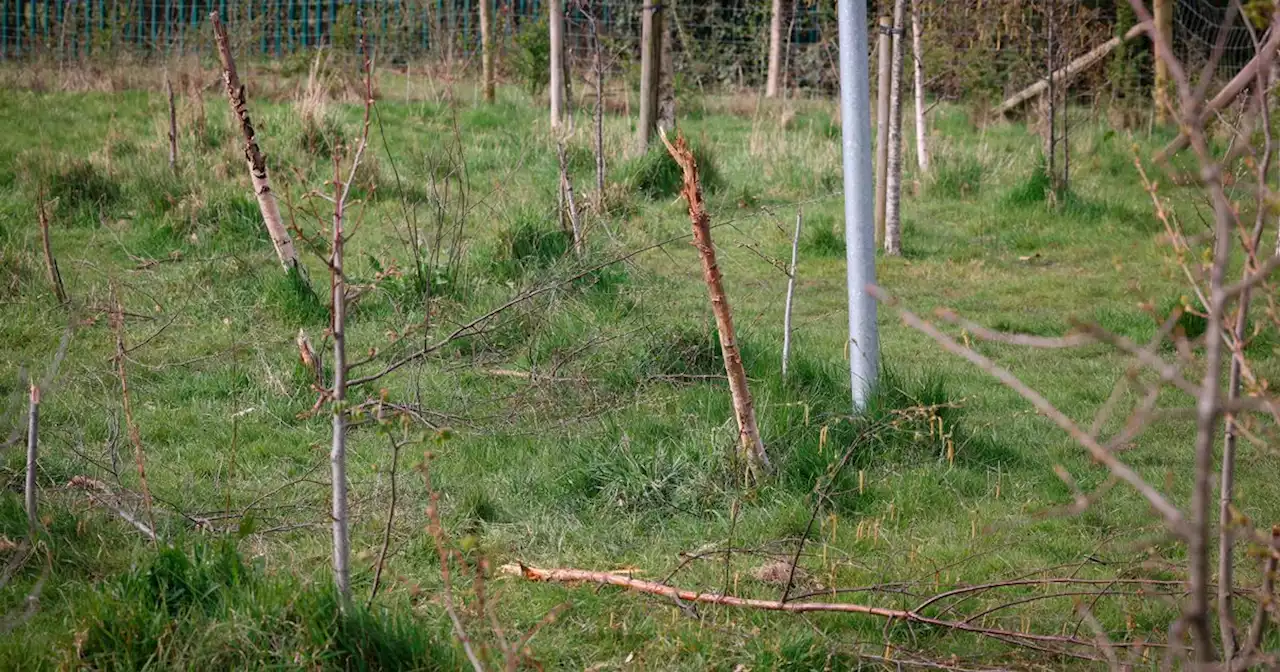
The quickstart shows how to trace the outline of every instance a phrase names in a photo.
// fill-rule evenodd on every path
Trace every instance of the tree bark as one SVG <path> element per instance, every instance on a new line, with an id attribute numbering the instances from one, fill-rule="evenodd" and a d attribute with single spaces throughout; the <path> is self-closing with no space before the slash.
<path id="1" fill-rule="evenodd" d="M 264 157 L 260 150 L 247 108 L 246 90 L 239 80 L 226 31 L 217 13 L 210 14 L 223 71 L 223 82 L 233 112 L 241 131 L 244 142 L 244 151 L 254 191 L 267 229 L 281 263 L 287 270 L 298 267 L 297 254 L 292 240 L 282 220 L 274 193 L 271 189 L 267 167 Z"/>
<path id="2" fill-rule="evenodd" d="M 784 29 L 783 25 L 786 8 L 785 0 L 772 0 L 772 6 L 770 26 L 770 36 L 765 97 L 770 98 L 777 97 L 783 76 Z"/>
<path id="3" fill-rule="evenodd" d="M 710 219 L 705 208 L 696 161 L 683 136 L 678 136 L 673 146 L 663 135 L 662 139 L 672 157 L 683 170 L 683 195 L 687 201 L 695 246 L 698 250 L 715 318 L 735 415 L 739 429 L 741 447 L 749 475 L 758 478 L 769 469 L 770 464 L 759 432 L 746 376 L 736 338 L 731 309 L 724 289 L 710 230 Z"/>
<path id="4" fill-rule="evenodd" d="M 924 53 L 922 41 L 922 34 L 921 13 L 919 7 L 920 0 L 912 0 L 911 18 L 912 24 L 915 118 L 917 161 L 919 170 L 922 175 L 928 172 L 929 163 L 928 140 L 928 133 L 926 119 L 923 62 Z"/>
<path id="5" fill-rule="evenodd" d="M 889 92 L 891 85 L 891 43 L 892 19 L 886 16 L 879 19 L 878 57 L 876 162 L 875 241 L 877 246 L 882 245 L 885 239 L 886 189 L 886 181 L 888 168 L 889 124 L 890 110 Z"/>
<path id="6" fill-rule="evenodd" d="M 567 212 L 571 228 L 574 253 L 581 258 L 583 254 L 583 244 L 581 227 L 572 184 L 569 174 L 563 140 L 557 140 L 557 154 L 559 166 L 561 193 L 567 207 Z"/>
<path id="7" fill-rule="evenodd" d="M 38 515 L 37 470 L 40 391 L 38 384 L 33 381 L 30 386 L 29 408 L 28 415 L 28 431 L 27 454 L 25 481 L 25 504 L 28 520 L 28 530 L 33 535 L 39 524 Z"/>
<path id="8" fill-rule="evenodd" d="M 483 98 L 486 103 L 493 103 L 495 99 L 495 86 L 494 57 L 492 43 L 492 29 L 491 4 L 494 0 L 479 0 L 479 15 L 482 57 L 482 82 Z"/>
<path id="9" fill-rule="evenodd" d="M 646 151 L 657 125 L 660 66 L 660 59 L 664 21 L 662 6 L 657 3 L 661 0 L 646 0 L 647 4 L 643 5 L 641 53 L 641 77 L 639 97 L 639 121 L 637 127 L 637 152 L 642 154 Z"/>
<path id="10" fill-rule="evenodd" d="M 891 65 L 888 153 L 888 173 L 886 183 L 886 226 L 884 243 L 886 254 L 893 256 L 901 256 L 901 215 L 900 210 L 902 163 L 902 94 L 904 15 L 906 0 L 895 0 L 894 6 Z"/>
<path id="11" fill-rule="evenodd" d="M 564 95 L 565 91 L 564 80 L 564 23 L 563 0 L 551 0 L 549 4 L 550 58 L 550 123 L 552 129 L 558 129 L 563 121 L 564 113 Z"/>

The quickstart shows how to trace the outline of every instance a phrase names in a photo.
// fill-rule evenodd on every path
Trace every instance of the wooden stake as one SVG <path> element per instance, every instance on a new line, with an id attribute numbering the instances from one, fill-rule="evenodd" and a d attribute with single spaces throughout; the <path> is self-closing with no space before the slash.
<path id="1" fill-rule="evenodd" d="M 660 56 L 662 48 L 663 20 L 663 10 L 659 0 L 647 0 L 642 10 L 641 75 L 639 102 L 639 122 L 637 126 L 637 153 L 642 154 L 647 150 L 649 142 L 657 125 L 660 70 Z"/>
<path id="2" fill-rule="evenodd" d="M 494 64 L 491 31 L 492 30 L 491 5 L 492 0 L 479 0 L 479 14 L 482 56 L 482 80 L 483 98 L 486 103 L 493 103 L 495 99 L 495 87 Z"/>
<path id="3" fill-rule="evenodd" d="M 244 142 L 244 151 L 254 191 L 267 229 L 281 263 L 287 269 L 297 268 L 298 261 L 293 242 L 283 222 L 275 196 L 271 189 L 266 163 L 258 145 L 254 128 L 247 109 L 246 89 L 239 80 L 225 27 L 216 12 L 210 14 L 223 71 L 223 80 L 230 105 L 239 125 Z"/>
<path id="4" fill-rule="evenodd" d="M 697 164 L 683 136 L 677 136 L 675 144 L 670 143 L 663 132 L 660 137 L 673 158 L 683 171 L 683 194 L 688 204 L 695 245 L 699 252 L 715 318 L 742 447 L 749 474 L 758 477 L 770 468 L 769 461 L 759 433 L 747 379 L 738 347 L 731 311 L 723 286 L 710 231 L 710 220 L 704 205 Z"/>
<path id="5" fill-rule="evenodd" d="M 1171 108 L 1169 93 L 1172 86 L 1170 78 L 1168 65 L 1163 59 L 1156 57 L 1154 66 L 1153 103 L 1155 110 L 1155 123 L 1163 125 L 1169 122 Z M 1153 14 L 1154 28 L 1163 38 L 1166 44 L 1172 45 L 1173 33 L 1173 4 L 1171 0 L 1153 0 Z"/>
<path id="6" fill-rule="evenodd" d="M 168 135 L 169 143 L 169 164 L 172 171 L 177 175 L 178 169 L 177 165 L 178 149 L 178 135 L 174 94 L 171 81 L 166 73 L 165 84 L 168 104 L 169 118 L 169 131 Z"/>

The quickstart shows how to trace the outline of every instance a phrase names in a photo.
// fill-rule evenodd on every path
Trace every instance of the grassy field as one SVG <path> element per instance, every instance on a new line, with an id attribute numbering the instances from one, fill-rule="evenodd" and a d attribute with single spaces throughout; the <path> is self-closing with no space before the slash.
<path id="1" fill-rule="evenodd" d="M 22 562 L 12 545 L 26 537 L 20 448 L 0 453 L 0 557 L 18 568 L 0 597 L 0 613 L 10 613 L 44 579 L 38 612 L 0 641 L 0 668 L 125 669 L 453 669 L 466 664 L 440 603 L 441 565 L 425 523 L 429 495 L 416 467 L 426 451 L 446 530 L 469 557 L 550 567 L 626 569 L 685 587 L 774 598 L 783 590 L 772 565 L 794 553 L 816 503 L 821 508 L 800 563 L 799 593 L 878 585 L 848 599 L 897 609 L 952 587 L 1024 576 L 1181 579 L 1183 547 L 1168 541 L 1140 496 L 1108 480 L 1079 447 L 1008 389 L 881 312 L 884 385 L 868 414 L 849 418 L 839 129 L 832 100 L 761 104 L 751 99 L 706 96 L 682 100 L 680 126 L 704 159 L 714 233 L 774 476 L 747 489 L 733 460 L 736 429 L 688 220 L 661 155 L 631 156 L 631 119 L 607 117 L 608 215 L 587 215 L 589 252 L 577 260 L 556 223 L 557 161 L 545 111 L 514 86 L 485 106 L 470 87 L 382 72 L 369 163 L 363 171 L 347 270 L 359 292 L 347 338 L 356 359 L 376 346 L 380 362 L 439 338 L 530 288 L 555 285 L 418 363 L 351 394 L 412 407 L 413 421 L 351 431 L 354 584 L 362 605 L 369 594 L 395 480 L 399 491 L 383 591 L 371 604 L 341 618 L 329 586 L 327 413 L 308 414 L 317 400 L 294 343 L 301 327 L 320 348 L 328 307 L 283 276 L 261 225 L 223 97 L 180 97 L 181 149 L 177 176 L 167 167 L 166 102 L 159 92 L 45 93 L 10 89 L 0 101 L 0 385 L 11 426 L 22 423 L 20 369 L 44 375 L 70 323 L 72 340 L 42 407 L 43 550 Z M 1055 205 L 1045 200 L 1037 137 L 1020 123 L 975 124 L 963 107 L 940 105 L 932 114 L 933 174 L 906 173 L 903 258 L 879 258 L 878 281 L 921 315 L 945 306 L 989 327 L 1042 335 L 1062 334 L 1084 320 L 1144 342 L 1187 290 L 1133 164 L 1168 136 L 1118 130 L 1078 109 L 1072 139 L 1072 192 Z M 494 577 L 487 595 L 508 632 L 526 632 L 560 603 L 572 603 L 529 642 L 531 657 L 554 669 L 841 669 L 918 655 L 1024 669 L 1091 665 L 969 634 L 852 615 L 782 615 L 707 607 L 692 612 L 655 597 Z M 302 81 L 278 80 L 249 101 L 286 215 L 311 236 L 326 226 L 332 145 L 356 133 L 362 108 L 349 102 L 306 103 Z M 1105 347 L 1040 350 L 973 342 L 1087 427 L 1130 363 Z M 1084 602 L 1115 638 L 1163 641 L 1177 604 L 1123 590 L 1103 597 L 1072 594 L 1018 604 L 981 617 L 986 626 L 1085 635 L 1075 605 Z M 115 365 L 109 314 L 113 290 L 124 305 L 128 379 L 163 551 L 69 481 L 80 474 L 106 483 L 129 510 L 144 516 Z M 1137 437 L 1125 459 L 1185 503 L 1193 426 L 1169 421 Z M 1277 455 L 1244 444 L 1238 486 L 1248 516 L 1264 524 L 1280 518 Z M 804 210 L 792 376 L 779 376 L 786 261 L 796 210 Z M 567 154 L 580 203 L 595 191 L 589 116 L 581 108 Z M 59 307 L 45 277 L 35 210 L 41 193 L 52 216 L 52 245 L 73 303 Z M 974 595 L 950 615 L 966 617 L 1046 590 L 1034 587 Z M 1163 186 L 1189 227 L 1206 208 L 1194 188 Z M 1054 470 L 1099 495 L 1086 512 L 1066 514 L 1075 495 Z M 1115 433 L 1139 398 L 1126 391 L 1103 434 Z M 327 290 L 324 262 L 306 254 L 312 287 Z M 1278 369 L 1267 342 L 1254 353 L 1261 374 Z M 393 472 L 389 439 L 409 439 Z M 466 600 L 479 640 L 490 631 Z M 1239 570 L 1249 582 L 1258 569 L 1242 555 Z M 828 477 L 848 449 L 849 467 Z"/>

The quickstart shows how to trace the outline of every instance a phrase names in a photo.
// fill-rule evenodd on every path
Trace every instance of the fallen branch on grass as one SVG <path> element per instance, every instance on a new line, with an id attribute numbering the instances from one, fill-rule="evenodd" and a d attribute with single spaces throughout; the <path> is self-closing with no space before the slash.
<path id="1" fill-rule="evenodd" d="M 504 565 L 501 570 L 504 574 L 521 577 L 530 581 L 556 583 L 592 583 L 617 586 L 636 592 L 666 597 L 677 603 L 699 603 L 733 607 L 792 613 L 827 612 L 860 614 L 963 631 L 996 638 L 1060 644 L 1090 648 L 1096 648 L 1096 642 L 1069 636 L 1036 634 L 984 627 L 965 622 L 933 618 L 912 610 L 877 607 L 854 603 L 832 602 L 784 601 L 747 598 L 708 592 L 681 589 L 661 583 L 632 578 L 628 574 L 567 568 L 546 569 L 516 563 Z M 1061 651 L 1067 655 L 1080 655 Z"/>

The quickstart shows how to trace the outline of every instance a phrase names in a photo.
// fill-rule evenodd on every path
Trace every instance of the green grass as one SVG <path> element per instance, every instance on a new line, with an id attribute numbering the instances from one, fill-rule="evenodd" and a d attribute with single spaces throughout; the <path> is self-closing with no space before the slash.
<path id="1" fill-rule="evenodd" d="M 263 230 L 220 98 L 210 94 L 206 131 L 184 128 L 179 175 L 169 173 L 161 95 L 12 92 L 0 101 L 0 407 L 20 409 L 19 370 L 45 371 L 69 321 L 77 328 L 56 382 L 45 395 L 40 479 L 49 565 L 37 556 L 24 563 L 0 598 L 0 615 L 20 605 L 42 574 L 49 573 L 33 619 L 0 641 L 0 669 L 454 669 L 466 663 L 436 596 L 442 584 L 433 540 L 425 532 L 426 487 L 412 468 L 430 452 L 444 527 L 493 566 L 520 560 L 533 565 L 636 570 L 661 580 L 690 556 L 672 582 L 718 592 L 728 579 L 743 596 L 776 598 L 781 588 L 754 576 L 767 563 L 791 554 L 818 506 L 802 562 L 805 590 L 917 580 L 913 594 L 997 579 L 1098 556 L 1109 563 L 1081 565 L 1080 577 L 1179 576 L 1183 549 L 1163 541 L 1141 497 L 1118 485 L 1081 515 L 1062 515 L 1075 494 L 1054 472 L 1060 466 L 1086 491 L 1104 486 L 1108 475 L 1014 393 L 905 326 L 887 308 L 880 309 L 884 377 L 867 414 L 852 415 L 846 356 L 843 202 L 839 192 L 839 133 L 830 100 L 799 100 L 792 122 L 732 113 L 744 106 L 708 93 L 698 114 L 679 122 L 693 141 L 758 420 L 776 472 L 747 489 L 737 462 L 737 433 L 697 252 L 688 237 L 679 171 L 659 147 L 627 156 L 634 135 L 626 117 L 606 118 L 606 147 L 610 150 L 605 215 L 583 206 L 587 243 L 580 257 L 556 220 L 557 158 L 543 109 L 514 85 L 492 106 L 476 103 L 467 85 L 444 97 L 441 83 L 381 74 L 379 123 L 359 182 L 347 249 L 354 299 L 346 338 L 359 375 L 436 341 L 522 292 L 555 285 L 480 324 L 474 332 L 352 394 L 357 402 L 381 398 L 413 409 L 390 433 L 401 441 L 397 512 L 382 595 L 370 606 L 340 616 L 328 583 L 328 412 L 309 413 L 317 399 L 294 338 L 301 327 L 330 368 L 327 273 L 323 259 L 301 242 L 307 280 L 283 274 Z M 947 306 L 984 325 L 1043 336 L 1068 334 L 1076 321 L 1095 321 L 1138 342 L 1186 292 L 1128 153 L 1135 142 L 1145 157 L 1162 137 L 1117 136 L 1079 116 L 1074 122 L 1072 188 L 1057 203 L 1045 197 L 1037 138 L 1018 124 L 975 128 L 959 106 L 938 105 L 933 173 L 906 172 L 903 259 L 880 258 L 876 279 L 922 316 Z M 528 632 L 552 609 L 573 603 L 529 643 L 534 658 L 553 669 L 840 669 L 871 663 L 858 654 L 884 655 L 885 640 L 945 657 L 1061 669 L 1072 662 L 963 634 L 854 616 L 809 617 L 702 607 L 694 620 L 664 602 L 594 588 L 494 579 L 495 610 L 509 634 Z M 334 171 L 323 144 L 358 127 L 362 110 L 332 101 L 322 127 L 306 128 L 290 101 L 250 98 L 285 218 L 323 242 L 329 206 L 311 192 L 325 189 Z M 970 340 L 1087 428 L 1130 362 L 1101 346 L 1044 351 Z M 368 596 L 390 502 L 388 436 L 367 424 L 351 431 L 353 584 L 360 603 Z M 112 356 L 116 351 L 106 311 L 113 286 L 129 314 L 124 320 L 132 407 L 154 497 L 156 524 L 172 546 L 155 549 L 118 516 L 66 485 L 76 474 L 109 484 L 133 511 L 139 489 Z M 1167 474 L 1189 474 L 1194 427 L 1180 420 L 1155 426 L 1134 440 L 1124 458 L 1152 482 L 1165 487 Z M 1261 525 L 1280 519 L 1275 453 L 1245 444 L 1238 476 L 1242 511 Z M 1092 609 L 1113 637 L 1163 637 L 1177 610 L 1156 600 L 1102 599 Z M 1050 632 L 1076 627 L 1070 597 L 1027 603 L 990 615 L 988 625 Z M 787 279 L 774 262 L 788 257 L 795 210 L 804 207 L 792 360 L 781 379 L 782 302 Z M 0 538 L 24 539 L 20 450 L 0 453 Z M 37 187 L 43 185 L 52 215 L 52 244 L 74 305 L 61 309 L 47 286 L 34 218 Z M 594 162 L 585 133 L 571 139 L 566 151 L 581 206 L 594 192 Z M 1165 186 L 1171 205 L 1188 226 L 1204 202 L 1193 188 Z M 1250 350 L 1257 375 L 1276 373 L 1270 340 Z M 1101 430 L 1118 432 L 1141 390 L 1121 394 L 1116 414 Z M 860 593 L 850 599 L 897 608 L 914 601 L 900 594 Z M 961 609 L 971 614 L 996 605 L 1000 596 L 979 595 Z M 1173 501 L 1186 502 L 1187 479 L 1170 477 Z M 1256 579 L 1256 565 L 1242 553 L 1238 571 Z"/>

